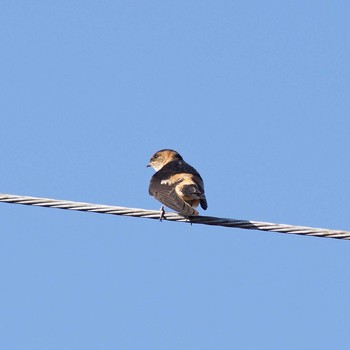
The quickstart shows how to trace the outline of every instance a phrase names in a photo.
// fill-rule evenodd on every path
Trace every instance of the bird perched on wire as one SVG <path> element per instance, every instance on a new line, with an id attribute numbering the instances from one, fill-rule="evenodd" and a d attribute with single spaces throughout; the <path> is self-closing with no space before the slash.
<path id="1" fill-rule="evenodd" d="M 205 195 L 203 180 L 198 172 L 192 166 L 185 162 L 179 153 L 170 149 L 163 149 L 153 154 L 147 167 L 152 167 L 157 172 L 152 176 L 149 187 L 149 194 L 153 196 L 163 204 L 168 207 L 185 216 L 189 216 L 200 215 L 195 208 L 200 204 L 203 209 L 207 210 L 207 201 Z M 161 220 L 164 213 L 164 208 L 162 207 Z"/>

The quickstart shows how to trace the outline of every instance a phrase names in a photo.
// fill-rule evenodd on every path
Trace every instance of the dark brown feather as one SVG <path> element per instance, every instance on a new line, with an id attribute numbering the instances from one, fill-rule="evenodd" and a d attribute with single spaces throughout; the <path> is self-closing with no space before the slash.
<path id="1" fill-rule="evenodd" d="M 149 189 L 149 193 L 166 206 L 186 216 L 198 215 L 198 212 L 188 204 L 177 194 L 175 189 L 176 185 L 169 185 L 161 184 L 161 180 L 157 178 L 152 177 Z"/>

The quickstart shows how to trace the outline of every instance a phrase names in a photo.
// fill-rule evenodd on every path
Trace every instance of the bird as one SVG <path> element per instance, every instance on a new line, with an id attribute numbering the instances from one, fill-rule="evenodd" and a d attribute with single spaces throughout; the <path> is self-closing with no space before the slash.
<path id="1" fill-rule="evenodd" d="M 205 194 L 203 181 L 197 170 L 183 160 L 182 156 L 177 151 L 170 149 L 162 149 L 153 154 L 147 167 L 152 167 L 156 172 L 151 178 L 149 188 L 149 194 L 154 197 L 164 205 L 187 217 L 190 216 L 198 216 L 199 212 L 195 209 L 200 204 L 205 211 L 208 207 Z M 161 212 L 161 221 L 164 214 L 164 208 L 162 205 Z"/>

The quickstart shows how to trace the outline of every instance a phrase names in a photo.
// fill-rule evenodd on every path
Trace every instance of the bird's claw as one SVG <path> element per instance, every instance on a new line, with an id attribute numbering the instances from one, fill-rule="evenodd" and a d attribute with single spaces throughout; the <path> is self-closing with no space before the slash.
<path id="1" fill-rule="evenodd" d="M 164 207 L 163 205 L 160 209 L 160 215 L 159 219 L 162 223 L 162 220 L 166 217 L 164 216 L 165 212 Z"/>

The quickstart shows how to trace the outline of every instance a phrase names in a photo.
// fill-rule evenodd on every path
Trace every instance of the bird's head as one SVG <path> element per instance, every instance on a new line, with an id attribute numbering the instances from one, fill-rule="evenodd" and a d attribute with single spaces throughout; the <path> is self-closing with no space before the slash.
<path id="1" fill-rule="evenodd" d="M 151 158 L 149 163 L 148 163 L 147 167 L 151 167 L 155 170 L 157 171 L 159 170 L 165 165 L 171 161 L 176 160 L 174 159 L 182 160 L 182 159 L 181 155 L 177 152 L 173 150 L 169 149 L 162 149 L 154 154 Z"/>

